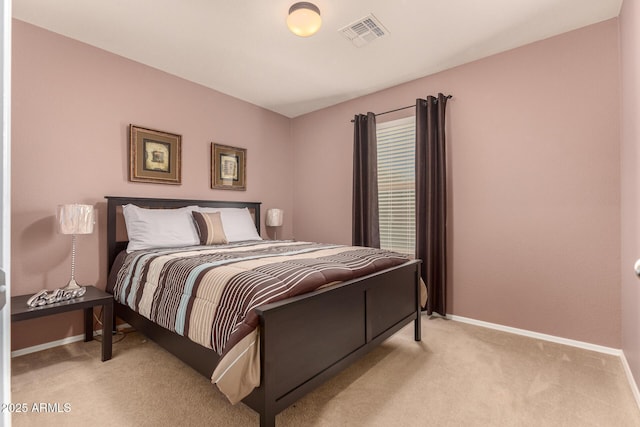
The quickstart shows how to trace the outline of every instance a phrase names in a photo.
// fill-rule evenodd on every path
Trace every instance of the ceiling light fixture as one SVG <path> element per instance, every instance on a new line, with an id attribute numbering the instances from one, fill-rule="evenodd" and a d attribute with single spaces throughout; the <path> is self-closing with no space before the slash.
<path id="1" fill-rule="evenodd" d="M 313 35 L 320 29 L 322 22 L 319 8 L 313 4 L 308 2 L 299 2 L 292 5 L 289 10 L 289 14 L 287 18 L 287 25 L 291 32 L 302 37 L 307 37 Z"/>

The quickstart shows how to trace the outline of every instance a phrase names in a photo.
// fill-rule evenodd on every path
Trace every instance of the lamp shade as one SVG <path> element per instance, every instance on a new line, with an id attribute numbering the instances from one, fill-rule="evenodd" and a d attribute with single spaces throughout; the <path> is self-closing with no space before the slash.
<path id="1" fill-rule="evenodd" d="M 321 28 L 322 21 L 319 8 L 313 4 L 308 2 L 299 2 L 294 4 L 290 7 L 287 19 L 287 25 L 291 32 L 302 37 L 307 37 L 316 33 Z"/>
<path id="2" fill-rule="evenodd" d="M 283 225 L 283 209 L 272 208 L 267 210 L 266 225 L 273 227 L 278 227 Z"/>
<path id="3" fill-rule="evenodd" d="M 92 234 L 95 221 L 95 215 L 93 206 L 89 205 L 75 204 L 68 204 L 66 205 L 59 205 L 57 211 L 58 227 L 58 231 L 63 234 Z"/>

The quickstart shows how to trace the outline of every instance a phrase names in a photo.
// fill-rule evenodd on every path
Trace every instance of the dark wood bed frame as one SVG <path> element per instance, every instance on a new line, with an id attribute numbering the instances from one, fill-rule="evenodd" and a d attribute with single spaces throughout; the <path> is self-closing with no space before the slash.
<path id="1" fill-rule="evenodd" d="M 260 414 L 260 427 L 275 427 L 275 416 L 280 412 L 367 353 L 410 322 L 414 321 L 414 340 L 421 341 L 419 270 L 421 261 L 410 261 L 405 264 L 331 287 L 256 308 L 260 323 L 261 385 L 242 401 Z M 155 324 L 122 304 L 115 303 L 115 314 L 146 336 L 204 375 L 209 379 L 219 359 L 217 353 Z M 194 205 L 210 207 L 247 207 L 254 216 L 257 230 L 260 234 L 260 203 L 241 202 L 140 198 L 107 196 L 107 222 L 108 264 L 110 269 L 119 252 L 126 248 L 127 240 L 122 240 L 124 223 L 120 207 L 129 203 L 148 208 L 175 208 Z M 305 322 L 293 321 L 304 317 Z"/>

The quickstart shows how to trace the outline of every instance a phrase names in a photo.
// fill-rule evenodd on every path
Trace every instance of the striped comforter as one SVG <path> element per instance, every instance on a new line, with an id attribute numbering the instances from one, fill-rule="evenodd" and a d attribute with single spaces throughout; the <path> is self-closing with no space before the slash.
<path id="1" fill-rule="evenodd" d="M 127 255 L 117 273 L 113 287 L 114 298 L 156 323 L 199 344 L 212 349 L 222 356 L 211 379 L 233 403 L 239 401 L 259 385 L 260 377 L 259 365 L 258 318 L 252 308 L 314 290 L 328 284 L 350 280 L 406 262 L 408 258 L 399 254 L 378 249 L 289 241 L 256 241 L 217 246 L 199 246 L 175 249 L 161 249 L 133 252 Z"/>

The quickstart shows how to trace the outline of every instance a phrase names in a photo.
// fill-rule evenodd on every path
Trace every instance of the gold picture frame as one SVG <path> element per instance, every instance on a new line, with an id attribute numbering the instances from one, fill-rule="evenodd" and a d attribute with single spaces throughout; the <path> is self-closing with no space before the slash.
<path id="1" fill-rule="evenodd" d="M 144 182 L 168 184 L 181 184 L 181 135 L 130 125 L 130 161 L 129 180 L 133 182 Z"/>
<path id="2" fill-rule="evenodd" d="M 217 189 L 238 190 L 242 191 L 246 190 L 246 164 L 247 150 L 243 148 L 234 147 L 213 143 L 211 143 L 211 189 Z"/>

